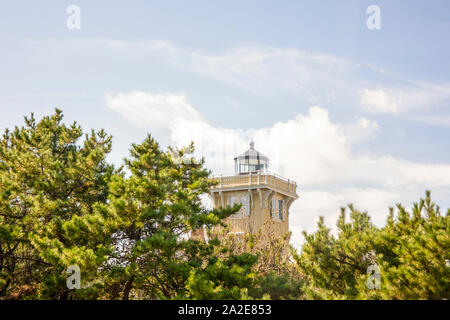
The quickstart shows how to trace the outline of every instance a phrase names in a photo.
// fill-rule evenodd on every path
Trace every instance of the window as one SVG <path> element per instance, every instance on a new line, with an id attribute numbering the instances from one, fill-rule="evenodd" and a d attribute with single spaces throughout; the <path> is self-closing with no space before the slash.
<path id="1" fill-rule="evenodd" d="M 238 168 L 239 173 L 244 173 L 261 171 L 265 171 L 267 168 L 268 167 L 264 164 L 252 164 L 242 163 L 240 164 L 236 164 L 236 169 Z"/>
<path id="2" fill-rule="evenodd" d="M 283 205 L 284 201 L 282 200 L 278 200 L 278 215 L 280 220 L 283 221 L 284 218 L 283 213 Z"/>
<path id="3" fill-rule="evenodd" d="M 282 221 L 284 220 L 284 200 L 278 199 L 272 199 L 269 203 L 270 214 L 271 218 L 273 218 Z"/>
<path id="4" fill-rule="evenodd" d="M 277 203 L 276 199 L 271 199 L 271 200 L 269 203 L 270 215 L 273 219 L 276 215 L 277 209 Z"/>
<path id="5" fill-rule="evenodd" d="M 236 196 L 230 196 L 229 199 L 228 204 L 231 206 L 236 205 L 234 204 L 239 203 L 242 205 L 240 211 L 230 217 L 237 218 L 248 217 L 250 214 L 250 198 L 248 194 L 242 194 L 244 195 Z"/>
<path id="6" fill-rule="evenodd" d="M 239 202 L 238 199 L 238 197 L 234 196 L 230 196 L 228 200 L 228 205 L 231 207 L 235 205 L 235 204 Z M 236 218 L 240 218 L 242 215 L 240 210 L 239 212 L 238 212 L 231 216 L 232 217 Z"/>
<path id="7" fill-rule="evenodd" d="M 250 171 L 248 169 L 248 164 L 240 164 L 240 168 L 239 172 L 246 172 Z"/>
<path id="8" fill-rule="evenodd" d="M 248 217 L 249 215 L 250 217 L 250 197 L 247 193 L 247 195 L 242 195 L 240 199 L 240 203 L 242 204 L 242 208 L 241 209 L 243 212 L 244 216 Z"/>

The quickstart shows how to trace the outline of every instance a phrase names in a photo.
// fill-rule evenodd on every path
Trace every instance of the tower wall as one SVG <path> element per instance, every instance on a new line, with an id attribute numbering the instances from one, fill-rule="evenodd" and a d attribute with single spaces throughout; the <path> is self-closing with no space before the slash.
<path id="1" fill-rule="evenodd" d="M 211 192 L 211 197 L 214 207 L 219 208 L 233 205 L 233 198 L 241 200 L 247 198 L 248 204 L 244 201 L 237 201 L 244 204 L 241 212 L 236 215 L 228 217 L 227 221 L 230 227 L 230 232 L 237 233 L 255 233 L 261 228 L 270 227 L 271 232 L 276 236 L 281 236 L 289 231 L 289 208 L 293 201 L 298 198 L 295 183 L 272 174 L 264 174 L 264 175 L 220 177 L 219 185 Z M 245 210 L 248 205 L 249 211 Z M 280 206 L 281 208 L 281 217 L 280 214 Z"/>

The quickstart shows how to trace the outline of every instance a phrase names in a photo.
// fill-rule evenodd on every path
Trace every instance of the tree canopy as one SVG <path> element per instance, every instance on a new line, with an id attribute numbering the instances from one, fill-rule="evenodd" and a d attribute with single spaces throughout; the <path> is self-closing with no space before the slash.
<path id="1" fill-rule="evenodd" d="M 103 130 L 84 132 L 77 123 L 64 124 L 62 110 L 56 109 L 54 113 L 37 121 L 33 115 L 26 117 L 24 125 L 4 132 L 0 140 L 0 299 L 407 299 L 450 299 L 450 209 L 444 215 L 428 193 L 409 211 L 400 204 L 390 209 L 385 226 L 379 228 L 373 224 L 368 213 L 359 211 L 352 205 L 342 209 L 334 233 L 320 217 L 315 233 L 304 233 L 305 243 L 299 251 L 289 246 L 290 233 L 278 239 L 266 229 L 238 238 L 227 233 L 226 218 L 239 210 L 241 206 L 207 209 L 202 202 L 202 196 L 207 195 L 216 183 L 204 162 L 193 158 L 194 144 L 178 149 L 170 147 L 164 150 L 150 134 L 140 144 L 132 144 L 122 167 L 114 167 L 107 159 L 112 147 L 112 137 Z M 208 232 L 208 242 L 191 235 L 197 234 L 200 229 Z"/>
<path id="2" fill-rule="evenodd" d="M 385 227 L 377 228 L 371 223 L 369 215 L 365 212 L 360 212 L 350 205 L 350 220 L 346 220 L 346 209 L 342 208 L 341 215 L 337 223 L 337 236 L 333 235 L 330 229 L 325 226 L 323 218 L 319 220 L 317 231 L 311 234 L 304 233 L 306 241 L 301 252 L 295 255 L 296 262 L 307 279 L 305 291 L 309 298 L 332 299 L 450 299 L 450 209 L 443 216 L 438 206 L 431 201 L 430 192 L 427 190 L 425 198 L 414 204 L 410 213 L 401 204 L 397 204 L 397 213 L 391 207 Z M 374 271 L 378 273 L 378 286 L 373 281 Z"/>
<path id="3" fill-rule="evenodd" d="M 109 192 L 109 183 L 114 171 L 113 166 L 107 163 L 105 159 L 111 149 L 111 137 L 102 130 L 83 135 L 81 128 L 75 123 L 69 126 L 62 123 L 63 115 L 59 109 L 51 116 L 47 116 L 37 123 L 33 116 L 25 119 L 25 126 L 5 132 L 0 142 L 0 296 L 8 296 L 48 298 L 60 299 L 68 296 L 65 271 L 69 265 L 78 265 L 87 276 L 105 260 L 107 247 L 104 241 L 108 228 L 105 218 L 97 213 L 95 209 L 98 204 L 106 202 Z"/>

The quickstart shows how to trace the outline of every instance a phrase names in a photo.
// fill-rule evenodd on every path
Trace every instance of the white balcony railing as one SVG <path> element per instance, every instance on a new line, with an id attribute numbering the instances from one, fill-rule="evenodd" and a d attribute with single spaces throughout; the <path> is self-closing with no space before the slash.
<path id="1" fill-rule="evenodd" d="M 257 173 L 253 173 L 237 175 L 214 175 L 213 178 L 218 179 L 219 183 L 215 188 L 229 188 L 246 186 L 255 185 L 264 185 L 271 186 L 289 193 L 296 194 L 297 190 L 297 184 L 293 181 L 271 172 L 259 172 Z"/>

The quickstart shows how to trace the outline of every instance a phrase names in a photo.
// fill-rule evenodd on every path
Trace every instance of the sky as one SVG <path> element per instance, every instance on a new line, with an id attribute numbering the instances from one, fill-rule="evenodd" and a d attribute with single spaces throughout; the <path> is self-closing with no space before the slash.
<path id="1" fill-rule="evenodd" d="M 119 166 L 133 142 L 141 142 L 149 132 L 165 147 L 171 145 L 180 147 L 194 140 L 198 156 L 204 156 L 208 167 L 216 174 L 233 173 L 233 157 L 247 149 L 250 140 L 255 140 L 255 148 L 271 158 L 273 171 L 298 183 L 299 197 L 290 209 L 290 228 L 293 233 L 292 243 L 297 247 L 303 242 L 301 230 L 313 231 L 320 215 L 331 228 L 335 223 L 342 206 L 352 203 L 359 209 L 368 211 L 374 223 L 381 227 L 385 222 L 389 207 L 399 202 L 409 206 L 429 189 L 434 199 L 445 211 L 450 205 L 450 4 L 447 0 L 295 1 L 44 1 L 3 0 L 0 6 L 0 130 L 23 124 L 23 116 L 34 112 L 37 118 L 51 114 L 56 107 L 63 110 L 67 123 L 77 121 L 86 130 L 103 128 L 115 137 L 110 160 Z M 374 13 L 366 11 L 370 5 L 378 5 L 380 29 L 369 29 L 366 22 Z M 79 9 L 79 15 L 74 16 L 71 5 Z"/>

